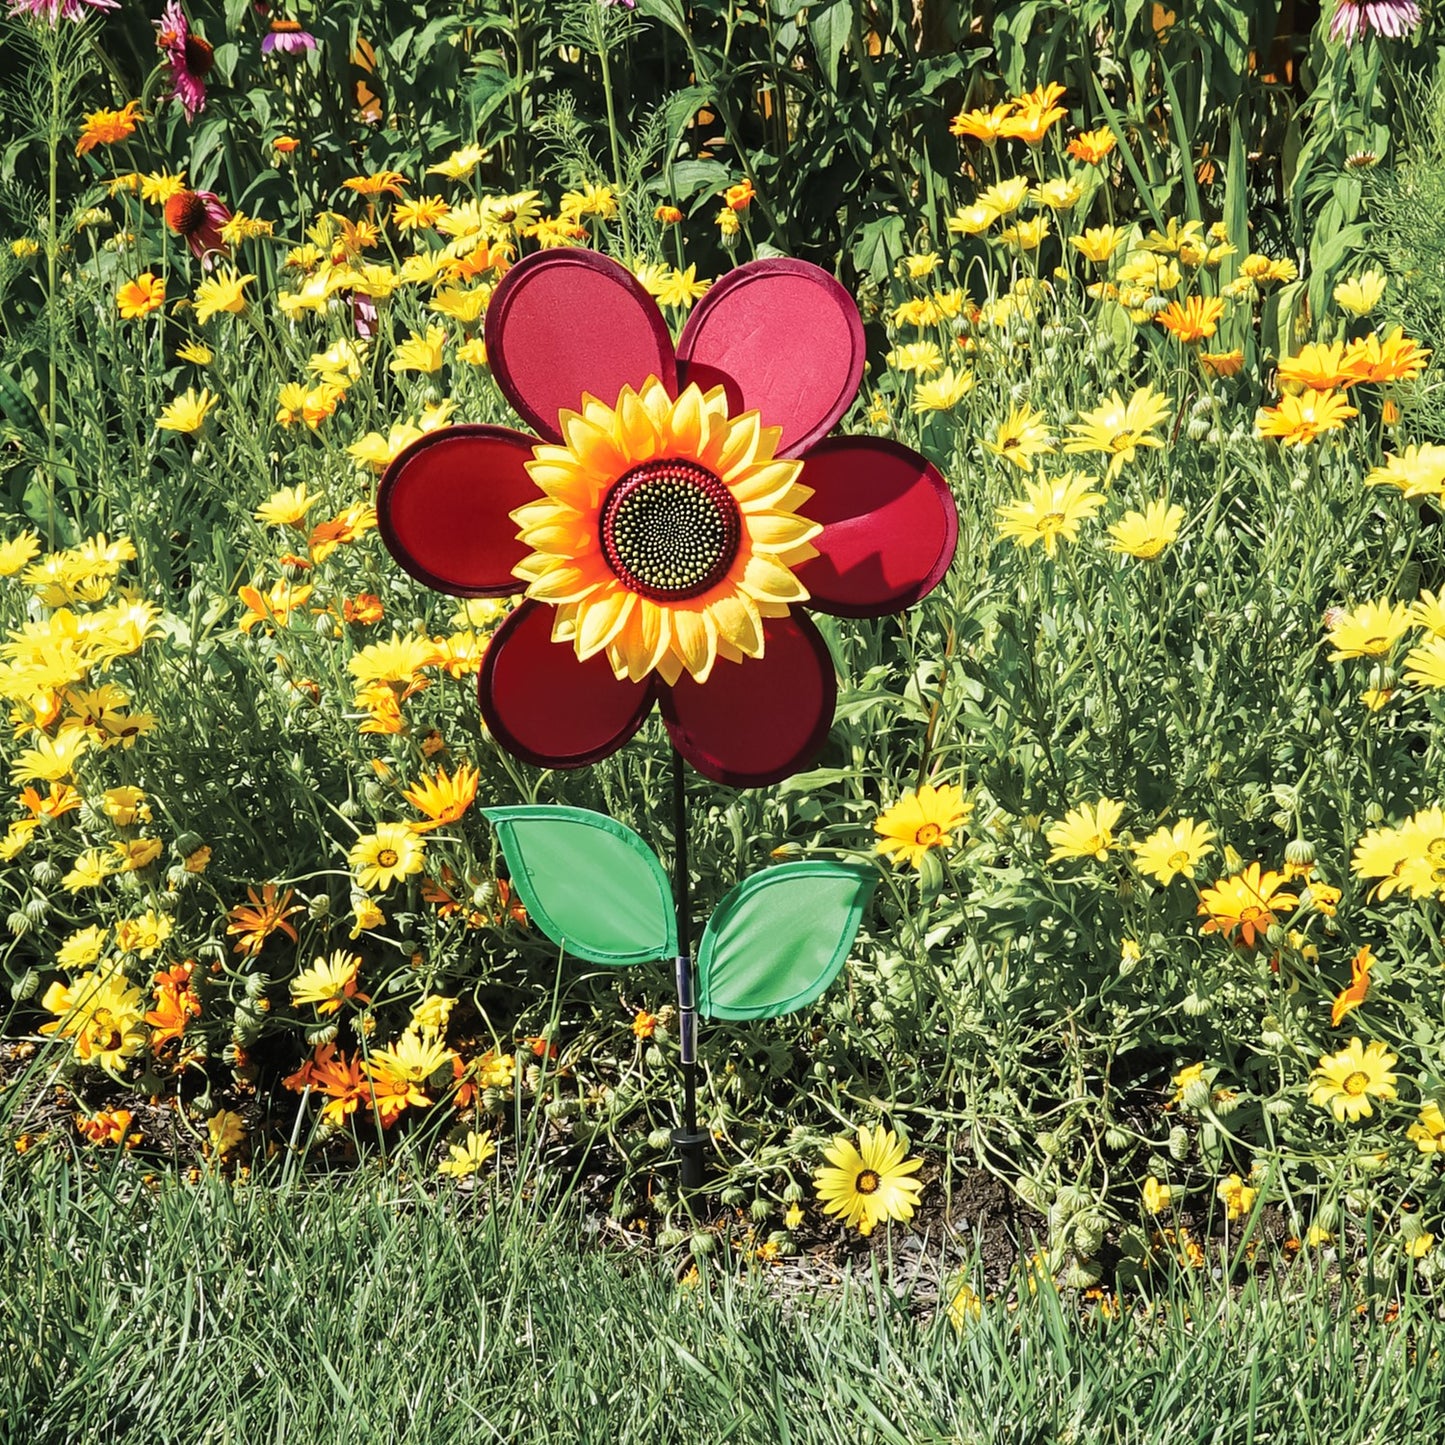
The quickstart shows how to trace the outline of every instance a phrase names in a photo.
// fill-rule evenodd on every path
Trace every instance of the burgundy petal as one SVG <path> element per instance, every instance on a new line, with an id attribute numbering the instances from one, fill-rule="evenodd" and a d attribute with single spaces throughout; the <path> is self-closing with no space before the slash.
<path id="1" fill-rule="evenodd" d="M 782 427 L 779 454 L 795 456 L 825 436 L 850 406 L 863 374 L 865 350 L 863 326 L 853 297 L 831 274 L 809 263 L 789 258 L 769 258 L 740 266 L 721 278 L 696 306 L 683 329 L 677 352 L 682 378 L 707 388 L 724 384 L 731 410 L 758 409 L 765 425 Z"/>
<path id="2" fill-rule="evenodd" d="M 534 253 L 513 267 L 498 286 L 487 311 L 485 335 L 489 365 L 495 379 L 515 409 L 545 439 L 559 442 L 558 415 L 562 409 L 579 410 L 584 391 L 612 406 L 625 385 L 639 389 L 649 376 L 658 376 L 671 395 L 676 393 L 676 366 L 670 332 L 654 300 L 630 272 L 615 261 L 588 250 L 568 248 Z"/>
<path id="3" fill-rule="evenodd" d="M 524 589 L 511 570 L 532 551 L 517 538 L 518 527 L 509 517 L 510 511 L 542 495 L 523 467 L 531 457 L 535 439 L 514 430 L 488 425 L 461 425 L 432 431 L 412 443 L 390 464 L 380 484 L 377 503 L 379 529 L 390 552 L 408 573 L 436 590 L 460 596 L 508 596 Z"/>
<path id="4" fill-rule="evenodd" d="M 580 663 L 571 645 L 550 640 L 555 608 L 526 600 L 500 625 L 487 650 L 479 678 L 479 698 L 483 719 L 495 739 L 509 752 L 527 762 L 544 767 L 573 768 L 596 762 L 617 750 L 634 735 L 650 711 L 654 697 L 652 685 L 616 679 L 603 653 Z"/>
<path id="5" fill-rule="evenodd" d="M 820 555 L 792 569 L 810 593 L 809 605 L 816 610 L 844 616 L 878 616 L 903 609 L 928 594 L 947 572 L 955 551 L 959 523 L 953 496 L 941 472 L 912 449 L 885 439 L 840 437 L 819 444 L 805 459 L 801 483 L 814 489 L 814 495 L 800 509 L 825 529 L 812 543 Z"/>
<path id="6" fill-rule="evenodd" d="M 661 709 L 674 745 L 698 772 L 715 781 L 739 788 L 773 784 L 807 767 L 820 752 L 832 723 L 837 690 L 833 660 L 818 629 L 804 613 L 764 621 L 764 657 L 734 663 L 719 659 L 705 684 L 698 684 L 686 672 L 672 688 L 662 690 Z"/>

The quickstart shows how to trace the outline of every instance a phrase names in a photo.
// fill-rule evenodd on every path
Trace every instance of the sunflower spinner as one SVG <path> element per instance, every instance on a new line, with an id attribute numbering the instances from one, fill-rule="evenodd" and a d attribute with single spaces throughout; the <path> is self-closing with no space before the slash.
<path id="1" fill-rule="evenodd" d="M 624 746 L 657 704 L 673 748 L 673 876 L 636 832 L 600 813 L 548 804 L 487 809 L 518 892 L 540 930 L 576 958 L 611 966 L 674 960 L 684 1094 L 677 1144 L 685 1189 L 702 1184 L 708 1136 L 696 1123 L 696 1018 L 772 1018 L 814 1002 L 842 969 L 878 874 L 872 866 L 830 861 L 786 862 L 743 880 L 717 906 L 692 954 L 685 763 L 712 781 L 739 788 L 771 785 L 813 764 L 832 724 L 837 682 L 825 639 L 804 609 L 845 617 L 880 616 L 904 609 L 930 592 L 949 568 L 957 540 L 957 511 L 943 475 L 915 451 L 887 439 L 827 436 L 852 403 L 864 370 L 864 334 L 854 300 L 832 275 L 806 262 L 774 257 L 736 267 L 696 305 L 675 347 L 656 302 L 626 268 L 589 250 L 550 250 L 521 260 L 499 284 L 486 316 L 486 349 L 498 386 L 534 434 L 491 425 L 459 425 L 425 435 L 398 456 L 382 478 L 377 502 L 381 534 L 398 565 L 430 587 L 459 597 L 522 597 L 492 638 L 479 677 L 479 709 L 493 739 L 515 757 L 547 769 L 588 766 Z"/>

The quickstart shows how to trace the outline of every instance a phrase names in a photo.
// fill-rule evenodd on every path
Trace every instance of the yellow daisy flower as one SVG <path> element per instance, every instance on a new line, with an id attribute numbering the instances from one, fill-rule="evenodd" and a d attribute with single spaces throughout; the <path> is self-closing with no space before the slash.
<path id="1" fill-rule="evenodd" d="M 1144 512 L 1130 511 L 1108 528 L 1111 550 L 1142 560 L 1153 560 L 1176 540 L 1185 515 L 1182 507 L 1160 499 L 1148 503 Z"/>
<path id="2" fill-rule="evenodd" d="M 1113 830 L 1123 813 L 1123 804 L 1102 796 L 1096 804 L 1083 804 L 1069 811 L 1063 820 L 1049 829 L 1045 837 L 1054 847 L 1049 859 L 1050 863 L 1073 858 L 1091 858 L 1103 862 L 1115 845 Z"/>
<path id="3" fill-rule="evenodd" d="M 1357 1036 L 1339 1053 L 1322 1056 L 1311 1076 L 1310 1101 L 1317 1105 L 1330 1108 L 1337 1122 L 1353 1122 L 1372 1115 L 1371 1097 L 1387 1100 L 1396 1099 L 1395 1074 L 1389 1070 L 1398 1060 L 1381 1042 L 1372 1042 L 1365 1047 Z"/>
<path id="4" fill-rule="evenodd" d="M 385 888 L 401 878 L 420 872 L 424 866 L 425 844 L 407 825 L 384 823 L 373 833 L 360 836 L 348 853 L 348 861 L 355 870 L 358 886 L 367 891 Z"/>
<path id="5" fill-rule="evenodd" d="M 868 1236 L 879 1221 L 890 1219 L 906 1221 L 914 1214 L 922 1187 L 918 1180 L 908 1177 L 921 1168 L 921 1159 L 905 1159 L 906 1148 L 892 1131 L 881 1128 L 872 1132 L 866 1125 L 859 1128 L 857 1146 L 848 1135 L 839 1136 L 823 1151 L 829 1165 L 820 1167 L 814 1175 L 817 1196 L 826 1213 L 839 1215 L 844 1224 L 856 1227 L 861 1235 Z"/>
<path id="6" fill-rule="evenodd" d="M 1093 490 L 1096 479 L 1081 473 L 1069 472 L 1060 477 L 1025 483 L 1025 498 L 997 508 L 999 535 L 1014 539 L 1016 546 L 1027 547 L 1041 541 L 1048 555 L 1055 556 L 1059 538 L 1077 542 L 1081 522 L 1092 516 L 1105 502 L 1104 495 Z"/>
<path id="7" fill-rule="evenodd" d="M 1209 823 L 1197 823 L 1187 816 L 1171 827 L 1161 827 L 1143 841 L 1134 845 L 1133 849 L 1139 870 L 1166 886 L 1176 877 L 1194 878 L 1196 866 L 1210 851 L 1215 834 Z"/>
<path id="8" fill-rule="evenodd" d="M 873 830 L 881 837 L 875 849 L 898 864 L 909 863 L 921 868 L 923 856 L 932 849 L 951 846 L 954 832 L 966 823 L 972 812 L 972 804 L 965 801 L 961 788 L 945 782 L 937 787 L 926 783 L 916 791 L 910 790 L 874 821 Z"/>

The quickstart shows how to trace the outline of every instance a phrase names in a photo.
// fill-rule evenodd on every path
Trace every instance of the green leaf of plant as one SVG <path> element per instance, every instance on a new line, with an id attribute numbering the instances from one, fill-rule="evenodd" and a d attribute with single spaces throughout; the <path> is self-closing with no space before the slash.
<path id="1" fill-rule="evenodd" d="M 627 965 L 674 956 L 677 950 L 676 927 L 668 879 L 653 851 L 635 832 L 605 815 L 569 806 L 523 805 L 482 810 L 494 825 L 514 884 L 533 922 L 558 946 L 586 961 L 610 965 Z"/>
<path id="2" fill-rule="evenodd" d="M 827 861 L 804 861 L 776 866 L 746 879 L 726 895 L 704 929 L 698 956 L 698 1009 L 705 1017 L 741 1020 L 774 1017 L 802 1008 L 819 997 L 839 973 L 853 944 L 863 909 L 879 879 L 877 870 L 867 865 Z"/>
<path id="3" fill-rule="evenodd" d="M 848 41 L 852 20 L 853 9 L 852 0 L 836 0 L 809 15 L 808 32 L 813 43 L 818 60 L 830 90 L 836 91 L 838 87 L 839 61 Z"/>

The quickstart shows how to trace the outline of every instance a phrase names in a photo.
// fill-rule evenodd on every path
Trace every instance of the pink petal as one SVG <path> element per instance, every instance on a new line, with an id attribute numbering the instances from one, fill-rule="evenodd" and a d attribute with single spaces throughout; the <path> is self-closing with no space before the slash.
<path id="1" fill-rule="evenodd" d="M 836 696 L 835 669 L 825 641 L 807 615 L 793 611 L 787 617 L 764 620 L 764 657 L 735 663 L 719 660 L 705 684 L 696 683 L 686 672 L 661 698 L 661 711 L 675 747 L 699 772 L 714 781 L 741 788 L 773 784 L 809 766 L 821 751 L 832 723 Z"/>
<path id="2" fill-rule="evenodd" d="M 409 445 L 388 467 L 379 487 L 377 503 L 379 529 L 390 552 L 407 572 L 433 589 L 459 596 L 507 596 L 524 590 L 512 571 L 532 551 L 516 537 L 518 529 L 508 513 L 541 495 L 523 466 L 532 456 L 534 439 L 511 429 L 485 425 L 459 425 L 430 432 Z"/>
<path id="3" fill-rule="evenodd" d="M 825 529 L 812 543 L 820 555 L 792 569 L 810 594 L 810 607 L 843 616 L 878 616 L 904 609 L 930 592 L 952 564 L 959 522 L 952 493 L 940 472 L 912 449 L 885 439 L 840 437 L 824 442 L 807 454 L 800 482 L 815 493 L 800 509 Z"/>
<path id="4" fill-rule="evenodd" d="M 809 263 L 789 258 L 769 258 L 742 265 L 720 279 L 694 309 L 680 337 L 677 353 L 683 379 L 707 388 L 725 385 L 731 410 L 758 409 L 764 425 L 781 427 L 780 455 L 795 456 L 825 436 L 848 409 L 862 379 L 865 351 L 864 333 L 857 307 L 847 290 L 829 273 Z"/>
<path id="5" fill-rule="evenodd" d="M 519 415 L 548 441 L 561 441 L 557 415 L 564 409 L 579 410 L 585 392 L 612 406 L 625 385 L 640 389 L 650 375 L 659 378 L 672 396 L 676 394 L 676 367 L 670 334 L 655 301 L 625 267 L 594 252 L 580 249 L 556 249 L 532 254 L 513 267 L 499 285 L 488 308 L 485 329 L 488 362 L 494 378 Z"/>
<path id="6" fill-rule="evenodd" d="M 554 608 L 534 601 L 523 602 L 499 627 L 486 652 L 479 679 L 479 698 L 483 719 L 495 740 L 519 759 L 542 767 L 573 768 L 593 763 L 613 753 L 634 735 L 652 708 L 653 685 L 616 679 L 603 653 L 580 663 L 571 644 L 551 641 Z"/>

